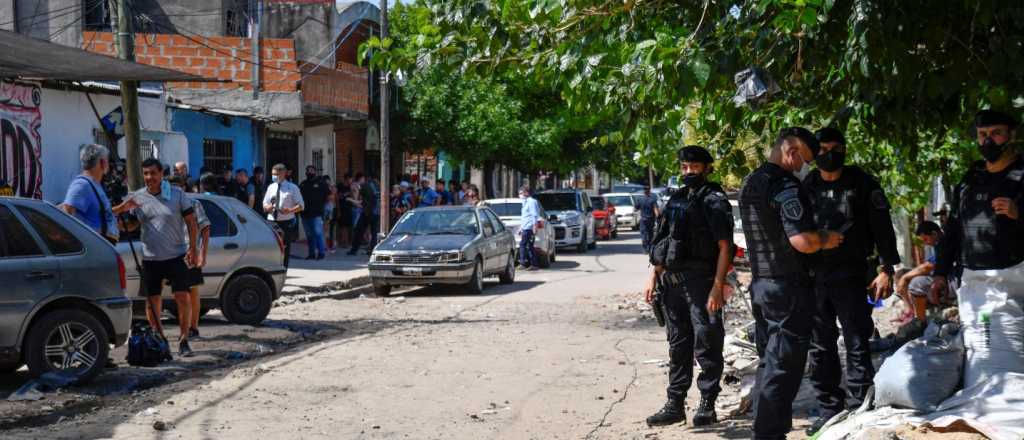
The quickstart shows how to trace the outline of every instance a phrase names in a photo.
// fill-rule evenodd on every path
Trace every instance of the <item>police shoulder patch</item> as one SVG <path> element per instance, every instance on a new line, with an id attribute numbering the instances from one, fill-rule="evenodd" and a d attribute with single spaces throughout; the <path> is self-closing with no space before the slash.
<path id="1" fill-rule="evenodd" d="M 784 217 L 787 219 L 795 221 L 800 220 L 804 214 L 804 209 L 803 205 L 799 199 L 794 197 L 786 200 L 782 203 L 782 209 Z"/>
<path id="2" fill-rule="evenodd" d="M 882 210 L 886 210 L 890 208 L 888 201 L 885 195 L 881 189 L 876 189 L 870 194 L 871 202 L 875 209 Z"/>

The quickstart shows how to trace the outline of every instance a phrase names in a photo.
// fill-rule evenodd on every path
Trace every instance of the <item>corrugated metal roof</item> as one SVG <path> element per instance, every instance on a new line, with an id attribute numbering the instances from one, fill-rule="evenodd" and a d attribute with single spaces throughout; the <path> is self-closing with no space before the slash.
<path id="1" fill-rule="evenodd" d="M 89 52 L 76 48 L 56 44 L 7 31 L 0 30 L 0 77 L 51 80 L 85 81 L 89 80 L 142 81 L 206 81 L 207 79 L 186 73 L 139 64 Z"/>

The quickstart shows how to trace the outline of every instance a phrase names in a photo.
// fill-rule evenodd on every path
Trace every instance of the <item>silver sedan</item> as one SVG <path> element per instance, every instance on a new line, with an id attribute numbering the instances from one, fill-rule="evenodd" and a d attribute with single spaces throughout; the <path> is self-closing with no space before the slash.
<path id="1" fill-rule="evenodd" d="M 470 293 L 479 294 L 484 290 L 483 278 L 497 275 L 503 284 L 513 283 L 515 276 L 515 240 L 510 230 L 504 226 L 495 213 L 488 207 L 441 206 L 415 209 L 402 216 L 390 233 L 374 250 L 369 265 L 370 276 L 377 296 L 389 295 L 393 286 L 446 284 L 464 286 Z"/>

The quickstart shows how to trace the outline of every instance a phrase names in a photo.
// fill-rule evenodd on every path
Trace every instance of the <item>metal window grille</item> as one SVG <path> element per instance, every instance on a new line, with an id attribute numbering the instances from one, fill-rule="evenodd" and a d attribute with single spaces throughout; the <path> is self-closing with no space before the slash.
<path id="1" fill-rule="evenodd" d="M 203 164 L 209 170 L 215 172 L 219 172 L 232 167 L 233 163 L 233 143 L 229 140 L 204 139 L 203 144 L 204 159 Z"/>
<path id="2" fill-rule="evenodd" d="M 312 152 L 312 160 L 311 165 L 315 167 L 318 175 L 323 175 L 324 165 L 324 151 L 321 149 L 314 149 Z"/>
<path id="3" fill-rule="evenodd" d="M 144 139 L 140 141 L 140 160 L 144 160 L 152 158 L 160 159 L 159 154 L 160 144 L 159 140 L 150 140 Z"/>

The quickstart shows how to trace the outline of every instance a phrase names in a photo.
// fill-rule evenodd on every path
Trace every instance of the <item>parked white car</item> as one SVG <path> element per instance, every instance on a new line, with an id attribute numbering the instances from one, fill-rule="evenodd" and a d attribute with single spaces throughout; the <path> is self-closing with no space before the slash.
<path id="1" fill-rule="evenodd" d="M 486 199 L 483 204 L 489 206 L 499 217 L 501 221 L 515 236 L 517 253 L 522 238 L 519 232 L 521 225 L 521 216 L 522 202 L 519 198 Z M 536 235 L 534 243 L 534 250 L 537 256 L 537 262 L 540 267 L 547 268 L 556 258 L 556 245 L 554 228 L 548 220 L 548 216 L 545 210 L 541 206 L 540 211 L 540 229 Z"/>
<path id="2" fill-rule="evenodd" d="M 616 218 L 618 227 L 628 227 L 632 230 L 638 230 L 640 221 L 639 213 L 635 209 L 636 200 L 633 193 L 608 193 L 603 195 L 607 203 L 613 205 L 616 210 Z"/>

